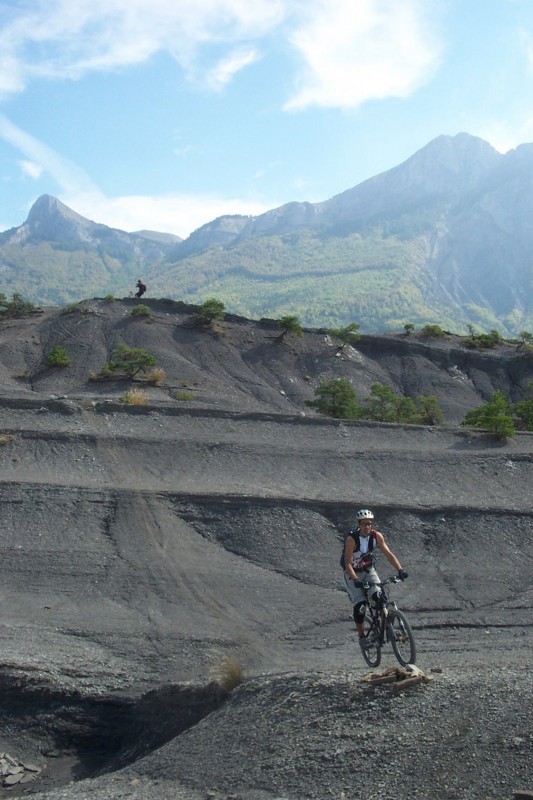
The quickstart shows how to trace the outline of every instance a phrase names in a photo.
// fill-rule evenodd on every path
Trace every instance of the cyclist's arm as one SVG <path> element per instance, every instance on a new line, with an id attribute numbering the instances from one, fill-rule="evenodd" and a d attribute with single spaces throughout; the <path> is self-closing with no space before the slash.
<path id="1" fill-rule="evenodd" d="M 402 570 L 401 564 L 396 556 L 395 556 L 386 543 L 383 536 L 380 532 L 376 531 L 375 534 L 377 543 L 383 553 L 391 565 L 398 571 Z"/>
<path id="2" fill-rule="evenodd" d="M 345 571 L 353 581 L 357 579 L 356 574 L 353 568 L 353 558 L 354 554 L 355 542 L 354 538 L 350 535 L 347 535 L 345 543 L 345 551 L 344 555 Z"/>

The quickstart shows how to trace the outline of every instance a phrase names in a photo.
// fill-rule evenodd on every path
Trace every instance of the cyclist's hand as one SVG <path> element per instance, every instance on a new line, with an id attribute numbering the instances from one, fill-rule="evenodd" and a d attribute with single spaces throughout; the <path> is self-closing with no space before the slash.
<path id="1" fill-rule="evenodd" d="M 403 581 L 404 580 L 408 577 L 408 573 L 405 570 L 401 569 L 398 572 L 398 578 Z"/>

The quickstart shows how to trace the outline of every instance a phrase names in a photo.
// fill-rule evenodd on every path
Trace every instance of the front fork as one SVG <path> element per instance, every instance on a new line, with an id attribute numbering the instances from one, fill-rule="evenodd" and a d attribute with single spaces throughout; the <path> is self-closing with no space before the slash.
<path id="1" fill-rule="evenodd" d="M 394 602 L 390 602 L 388 605 L 383 608 L 382 615 L 383 613 L 382 622 L 382 628 L 385 637 L 388 642 L 392 641 L 394 635 L 392 627 L 389 621 L 389 615 L 391 611 L 396 609 L 396 605 Z"/>

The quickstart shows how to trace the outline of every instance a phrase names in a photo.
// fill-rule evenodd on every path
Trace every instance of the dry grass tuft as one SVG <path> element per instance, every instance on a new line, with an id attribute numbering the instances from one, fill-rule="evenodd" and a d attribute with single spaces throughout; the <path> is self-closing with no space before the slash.
<path id="1" fill-rule="evenodd" d="M 0 434 L 0 446 L 9 444 L 13 442 L 14 442 L 15 438 L 13 435 L 9 434 Z"/>
<path id="2" fill-rule="evenodd" d="M 211 678 L 217 682 L 224 691 L 230 692 L 245 681 L 245 671 L 242 665 L 236 657 L 226 654 L 219 650 L 214 650 L 211 654 L 212 664 L 209 673 Z"/>
<path id="3" fill-rule="evenodd" d="M 149 384 L 153 385 L 157 385 L 161 384 L 164 380 L 166 376 L 165 370 L 161 367 L 157 367 L 152 370 L 149 374 L 146 380 Z"/>
<path id="4" fill-rule="evenodd" d="M 126 391 L 120 398 L 121 402 L 132 405 L 146 405 L 148 399 L 146 393 L 143 389 L 135 388 Z"/>

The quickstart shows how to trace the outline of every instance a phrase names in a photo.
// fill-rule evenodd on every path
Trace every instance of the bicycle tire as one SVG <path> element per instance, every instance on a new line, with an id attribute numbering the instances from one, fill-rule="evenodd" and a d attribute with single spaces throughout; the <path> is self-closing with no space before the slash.
<path id="1" fill-rule="evenodd" d="M 405 667 L 416 662 L 416 647 L 414 637 L 408 621 L 401 611 L 395 610 L 389 613 L 387 621 L 387 632 L 396 658 L 401 665 Z"/>
<path id="2" fill-rule="evenodd" d="M 380 665 L 381 659 L 381 644 L 378 630 L 370 618 L 365 618 L 364 625 L 364 633 L 363 642 L 367 645 L 360 648 L 364 659 L 369 666 L 374 668 Z"/>

